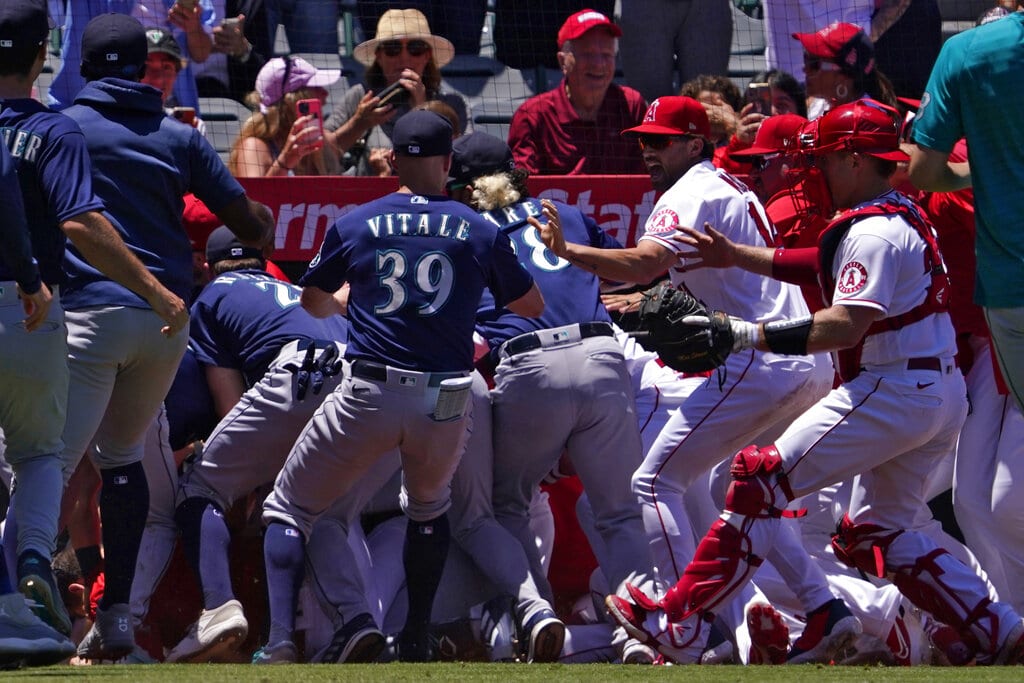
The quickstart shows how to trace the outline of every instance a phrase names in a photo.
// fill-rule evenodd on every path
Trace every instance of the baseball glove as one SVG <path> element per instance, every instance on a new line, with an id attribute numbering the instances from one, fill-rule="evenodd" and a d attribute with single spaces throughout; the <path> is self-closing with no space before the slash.
<path id="1" fill-rule="evenodd" d="M 686 292 L 674 288 L 667 282 L 646 292 L 639 308 L 639 328 L 641 332 L 636 337 L 644 347 L 657 353 L 666 365 L 680 372 L 697 373 L 714 369 L 724 364 L 734 347 L 734 336 L 729 317 L 723 312 L 710 310 Z"/>

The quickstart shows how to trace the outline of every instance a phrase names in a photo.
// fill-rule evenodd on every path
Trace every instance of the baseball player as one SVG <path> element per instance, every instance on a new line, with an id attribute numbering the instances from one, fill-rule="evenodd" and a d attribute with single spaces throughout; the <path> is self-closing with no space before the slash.
<path id="1" fill-rule="evenodd" d="M 734 456 L 724 512 L 708 531 L 680 581 L 658 602 L 635 590 L 629 600 L 609 596 L 608 611 L 633 634 L 647 640 L 674 661 L 693 662 L 700 653 L 691 639 L 678 634 L 701 630 L 703 616 L 745 584 L 776 537 L 782 512 L 791 500 L 856 474 L 849 509 L 832 541 L 837 559 L 870 575 L 889 577 L 908 599 L 954 629 L 982 664 L 1018 663 L 1024 654 L 1024 620 L 1007 604 L 992 601 L 984 581 L 920 529 L 928 519 L 923 472 L 953 448 L 967 410 L 964 380 L 954 365 L 955 337 L 947 312 L 948 282 L 931 226 L 922 217 L 915 204 L 888 186 L 897 161 L 908 158 L 899 148 L 899 113 L 874 101 L 862 100 L 834 109 L 821 118 L 813 135 L 814 168 L 823 175 L 836 206 L 847 210 L 829 225 L 816 250 L 780 250 L 740 245 L 709 226 L 702 232 L 683 226 L 681 241 L 697 248 L 694 266 L 739 267 L 749 271 L 805 278 L 819 271 L 830 305 L 812 316 L 764 323 L 737 320 L 731 325 L 735 349 L 758 347 L 787 355 L 839 348 L 837 368 L 844 382 L 800 416 L 769 446 L 749 445 Z M 809 625 L 829 626 L 838 615 L 831 609 L 809 615 Z"/>
<path id="2" fill-rule="evenodd" d="M 132 578 L 148 505 L 148 489 L 142 464 L 143 439 L 170 386 L 189 337 L 177 333 L 188 319 L 182 300 L 188 297 L 192 284 L 191 246 L 181 224 L 182 196 L 191 190 L 253 247 L 269 243 L 274 223 L 268 209 L 249 201 L 212 148 L 197 131 L 168 120 L 161 108 L 159 90 L 137 82 L 147 57 L 146 35 L 140 23 L 127 15 L 107 14 L 94 18 L 84 30 L 82 45 L 82 69 L 88 83 L 64 114 L 78 123 L 86 137 L 98 196 L 107 200 L 107 211 L 129 245 L 156 278 L 174 292 L 175 324 L 162 332 L 155 326 L 155 312 L 142 299 L 104 277 L 73 247 L 68 250 L 69 285 L 65 296 L 71 376 L 64 439 L 65 471 L 68 477 L 91 443 L 96 442 L 95 459 L 103 482 L 100 496 L 106 584 L 93 628 L 79 646 L 79 657 L 116 659 L 134 649 L 128 608 Z"/>
<path id="3" fill-rule="evenodd" d="M 36 432 L 26 414 L 20 411 L 18 393 L 29 386 L 24 375 L 37 361 L 46 360 L 40 349 L 51 352 L 48 362 L 61 363 L 60 345 L 53 343 L 60 331 L 56 323 L 37 333 L 48 321 L 52 295 L 46 284 L 41 281 L 38 264 L 32 254 L 31 243 L 16 169 L 7 148 L 0 145 L 0 213 L 5 217 L 0 223 L 0 315 L 0 337 L 4 350 L 0 357 L 0 373 L 5 379 L 0 391 L 0 440 L 7 442 L 6 455 L 16 471 L 31 478 L 32 465 L 24 466 L 34 457 L 32 451 L 46 443 L 36 439 Z M 6 561 L 0 551 L 0 667 L 15 668 L 25 661 L 37 664 L 57 663 L 74 653 L 73 643 L 30 611 L 21 593 L 16 592 L 11 582 Z M 40 347 L 34 343 L 37 336 L 42 336 Z M 55 461 L 56 453 L 52 452 L 46 457 Z"/>
<path id="4" fill-rule="evenodd" d="M 443 196 L 450 165 L 452 127 L 444 118 L 430 111 L 412 111 L 396 121 L 390 161 L 399 174 L 400 190 L 345 214 L 329 231 L 303 280 L 302 305 L 316 316 L 327 317 L 343 310 L 336 294 L 344 281 L 352 286 L 347 308 L 350 326 L 345 379 L 323 404 L 299 438 L 264 505 L 265 548 L 271 621 L 268 645 L 255 654 L 254 663 L 294 660 L 292 637 L 296 596 L 306 540 L 314 520 L 340 495 L 344 494 L 378 457 L 397 446 L 401 450 L 403 473 L 401 504 L 409 519 L 403 555 L 409 592 L 409 613 L 398 641 L 399 657 L 408 660 L 429 659 L 428 623 L 449 540 L 449 486 L 471 418 L 468 411 L 475 311 L 486 286 L 498 302 L 523 315 L 536 316 L 543 310 L 543 299 L 529 274 L 517 262 L 507 237 L 471 210 Z"/>
<path id="5" fill-rule="evenodd" d="M 37 613 L 53 627 L 66 633 L 71 625 L 50 572 L 50 559 L 53 554 L 62 484 L 60 455 L 67 403 L 68 377 L 67 348 L 64 329 L 65 237 L 96 267 L 128 289 L 157 312 L 151 327 L 176 331 L 186 323 L 181 300 L 161 284 L 126 247 L 117 232 L 100 212 L 103 206 L 93 192 L 90 164 L 82 132 L 74 122 L 31 100 L 32 85 L 44 66 L 48 30 L 46 3 L 41 0 L 15 0 L 0 7 L 0 123 L 4 143 L 14 159 L 40 277 L 53 296 L 46 318 L 31 335 L 10 337 L 4 353 L 11 362 L 3 383 L 13 398 L 2 419 L 7 438 L 7 456 L 18 475 L 18 489 L 11 506 L 8 523 L 18 525 L 17 572 L 20 589 L 34 602 Z M 13 283 L 5 289 L 13 295 Z"/>
<path id="6" fill-rule="evenodd" d="M 238 498 L 273 480 L 299 433 L 321 401 L 340 380 L 340 360 L 348 328 L 343 318 L 315 319 L 300 306 L 300 288 L 278 280 L 263 270 L 265 263 L 261 250 L 243 246 L 227 227 L 219 227 L 207 239 L 206 256 L 213 280 L 203 289 L 192 308 L 191 341 L 210 388 L 216 414 L 222 418 L 205 443 L 202 452 L 183 475 L 175 518 L 181 529 L 186 557 L 195 571 L 202 589 L 204 609 L 192 631 L 167 655 L 170 662 L 217 660 L 245 639 L 248 631 L 247 621 L 231 587 L 228 548 L 230 537 L 223 515 Z"/>
<path id="7" fill-rule="evenodd" d="M 490 343 L 490 357 L 496 368 L 492 393 L 494 461 L 494 515 L 522 544 L 533 566 L 527 591 L 540 584 L 542 595 L 552 595 L 529 528 L 529 505 L 538 486 L 566 450 L 589 495 L 598 527 L 610 550 L 604 571 L 615 588 L 626 580 L 653 581 L 653 567 L 643 535 L 642 521 L 629 488 L 629 478 L 640 462 L 640 441 L 631 385 L 623 354 L 599 295 L 599 280 L 551 254 L 537 239 L 533 224 L 543 213 L 542 201 L 530 198 L 523 182 L 526 172 L 514 170 L 512 152 L 503 141 L 481 132 L 456 140 L 450 190 L 508 235 L 524 268 L 531 273 L 545 295 L 546 309 L 540 318 L 526 318 L 502 308 L 486 297 L 478 314 L 477 330 Z M 555 661 L 561 652 L 565 629 L 542 601 L 532 600 L 518 614 L 530 639 L 529 661 Z M 603 248 L 620 246 L 574 208 L 558 204 L 564 230 L 573 239 Z"/>
<path id="8" fill-rule="evenodd" d="M 620 250 L 603 250 L 565 240 L 557 220 L 541 227 L 539 236 L 554 253 L 602 277 L 616 281 L 649 282 L 667 269 L 673 285 L 690 293 L 713 308 L 744 312 L 753 320 L 774 320 L 807 314 L 797 287 L 775 281 L 761 274 L 716 270 L 686 272 L 678 257 L 682 245 L 671 239 L 678 226 L 717 221 L 733 239 L 744 244 L 774 246 L 777 238 L 756 197 L 739 181 L 711 164 L 710 124 L 702 104 L 687 97 L 663 97 L 651 104 L 641 125 L 623 132 L 637 137 L 655 189 L 664 193 L 656 205 L 635 248 Z M 776 436 L 786 424 L 830 388 L 834 371 L 825 354 L 783 358 L 771 352 L 750 349 L 729 358 L 724 370 L 691 392 L 662 430 L 633 477 L 633 489 L 643 505 L 644 520 L 660 579 L 671 586 L 694 554 L 694 530 L 712 522 L 717 511 L 706 495 L 695 496 L 697 517 L 691 522 L 683 497 L 694 484 L 705 486 L 708 471 L 754 438 L 769 431 Z M 804 597 L 808 612 L 834 600 L 823 573 L 811 564 L 791 529 L 785 530 L 771 558 Z M 857 629 L 853 616 L 840 625 L 840 630 Z M 824 632 L 830 638 L 840 638 L 840 633 Z"/>

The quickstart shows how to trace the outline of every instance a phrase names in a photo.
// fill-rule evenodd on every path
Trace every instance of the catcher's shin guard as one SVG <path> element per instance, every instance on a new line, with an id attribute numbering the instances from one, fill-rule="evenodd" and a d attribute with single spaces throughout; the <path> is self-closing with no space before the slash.
<path id="1" fill-rule="evenodd" d="M 832 542 L 836 557 L 850 566 L 879 577 L 888 577 L 913 604 L 954 629 L 968 646 L 983 654 L 994 654 L 999 646 L 999 620 L 983 583 L 970 569 L 944 549 L 914 532 L 886 528 L 873 524 L 855 524 L 845 515 Z"/>
<path id="2" fill-rule="evenodd" d="M 731 517 L 732 523 L 722 518 L 715 522 L 697 547 L 694 557 L 677 583 L 666 593 L 659 606 L 667 613 L 670 622 L 682 622 L 696 612 L 703 618 L 717 606 L 728 599 L 740 589 L 763 561 L 763 556 L 754 552 L 752 542 L 746 531 L 751 524 L 779 523 L 775 520 L 760 520 Z M 739 523 L 743 529 L 737 529 L 733 523 Z"/>

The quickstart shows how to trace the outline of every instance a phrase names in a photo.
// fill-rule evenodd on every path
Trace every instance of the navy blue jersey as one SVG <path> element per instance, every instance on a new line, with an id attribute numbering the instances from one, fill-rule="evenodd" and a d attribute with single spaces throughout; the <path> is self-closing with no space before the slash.
<path id="1" fill-rule="evenodd" d="M 518 264 L 510 242 L 495 226 L 464 205 L 446 197 L 394 193 L 364 205 L 341 217 L 326 233 L 323 244 L 300 283 L 334 293 L 347 280 L 351 288 L 348 311 L 351 327 L 347 358 L 362 358 L 416 371 L 465 371 L 472 368 L 473 348 L 472 335 L 476 310 L 485 286 L 502 305 L 524 296 L 532 286 L 532 276 Z"/>
<path id="2" fill-rule="evenodd" d="M 28 230 L 17 172 L 10 154 L 4 146 L 0 145 L 0 281 L 16 280 L 24 292 L 33 293 L 38 290 L 39 276 L 37 263 L 32 254 L 31 239 Z"/>
<path id="3" fill-rule="evenodd" d="M 589 272 L 575 267 L 546 248 L 527 218 L 532 216 L 542 220 L 540 200 L 530 198 L 507 207 L 481 213 L 511 238 L 520 263 L 533 275 L 544 297 L 545 305 L 543 314 L 537 318 L 525 318 L 496 305 L 493 297 L 485 294 L 477 314 L 477 331 L 486 339 L 494 350 L 509 339 L 529 331 L 557 327 L 574 323 L 600 321 L 610 322 L 610 317 L 600 300 L 599 279 Z M 621 248 L 620 244 L 576 208 L 560 202 L 554 202 L 558 211 L 566 241 L 602 248 Z"/>
<path id="4" fill-rule="evenodd" d="M 317 320 L 300 305 L 300 287 L 278 280 L 262 270 L 241 270 L 222 274 L 205 287 L 191 308 L 190 338 L 198 360 L 203 364 L 241 370 L 249 387 L 260 380 L 285 343 L 298 339 L 347 341 L 348 324 L 339 315 Z"/>
<path id="5" fill-rule="evenodd" d="M 196 440 L 205 440 L 219 421 L 203 368 L 196 358 L 195 351 L 191 344 L 186 349 L 165 400 L 166 415 L 169 427 L 168 441 L 172 449 L 177 450 Z"/>
<path id="6" fill-rule="evenodd" d="M 216 152 L 196 129 L 176 122 L 165 115 L 158 90 L 144 84 L 111 78 L 91 82 L 76 96 L 75 105 L 62 112 L 77 122 L 87 138 L 95 190 L 105 203 L 108 216 L 134 254 L 170 290 L 187 301 L 192 291 L 192 245 L 182 225 L 183 197 L 190 190 L 215 213 L 244 194 L 243 188 L 230 174 Z M 91 267 L 72 246 L 67 256 L 68 290 L 62 298 L 66 309 L 100 305 L 148 307 L 145 301 Z"/>
<path id="7" fill-rule="evenodd" d="M 50 285 L 64 285 L 63 263 L 65 250 L 65 237 L 59 226 L 65 221 L 88 211 L 100 211 L 104 206 L 93 192 L 89 156 L 81 130 L 73 121 L 33 100 L 25 98 L 0 100 L 0 133 L 16 164 L 25 212 L 32 240 L 33 252 L 38 262 L 42 279 Z"/>

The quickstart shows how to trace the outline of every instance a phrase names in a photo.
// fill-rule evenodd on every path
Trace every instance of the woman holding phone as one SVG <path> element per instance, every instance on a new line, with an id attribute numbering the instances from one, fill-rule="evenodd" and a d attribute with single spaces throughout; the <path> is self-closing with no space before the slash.
<path id="1" fill-rule="evenodd" d="M 259 109 L 243 124 L 240 134 L 231 149 L 228 166 L 235 177 L 269 177 L 291 175 L 338 175 L 341 171 L 340 156 L 332 145 L 325 145 L 321 109 L 327 97 L 326 87 L 340 79 L 340 71 L 335 69 L 318 69 L 299 57 L 273 58 L 266 63 L 257 76 L 256 89 L 248 98 Z"/>
<path id="2" fill-rule="evenodd" d="M 379 20 L 375 37 L 358 45 L 354 51 L 354 58 L 366 66 L 365 84 L 358 84 L 350 88 L 325 123 L 325 138 L 344 158 L 347 175 L 391 175 L 392 171 L 386 160 L 388 150 L 392 149 L 391 134 L 395 120 L 412 108 L 432 100 L 443 101 L 455 110 L 465 131 L 467 118 L 467 105 L 458 93 L 442 90 L 440 69 L 454 58 L 454 46 L 445 38 L 431 34 L 426 17 L 417 9 L 393 10 L 385 11 Z"/>

